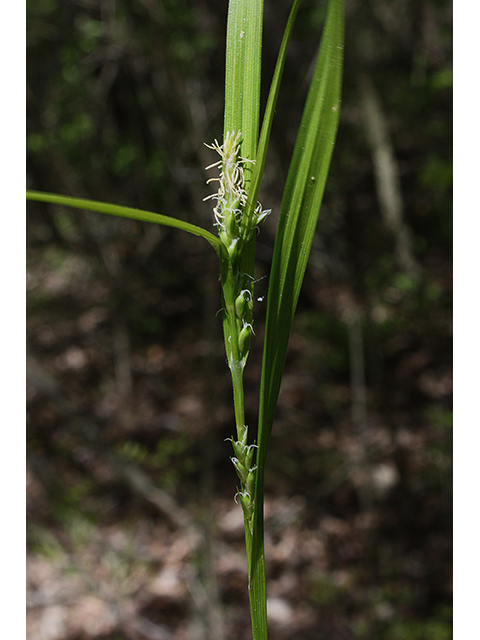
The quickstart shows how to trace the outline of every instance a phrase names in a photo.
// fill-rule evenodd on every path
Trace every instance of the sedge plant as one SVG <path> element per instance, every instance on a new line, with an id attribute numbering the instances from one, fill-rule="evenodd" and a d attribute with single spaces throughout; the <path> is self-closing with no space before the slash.
<path id="1" fill-rule="evenodd" d="M 224 121 L 223 140 L 206 145 L 217 154 L 217 160 L 206 169 L 216 172 L 208 181 L 214 192 L 205 199 L 213 203 L 213 221 L 218 234 L 180 220 L 156 213 L 105 203 L 31 191 L 27 192 L 28 199 L 73 207 L 177 228 L 207 240 L 218 255 L 223 296 L 223 326 L 227 361 L 231 374 L 233 390 L 235 427 L 231 440 L 233 450 L 232 461 L 239 479 L 236 498 L 243 510 L 248 571 L 248 584 L 253 640 L 267 640 L 267 623 L 263 509 L 265 464 L 291 328 L 318 217 L 336 136 L 340 112 L 344 29 L 344 0 L 329 0 L 323 34 L 282 198 L 269 281 L 256 443 L 252 439 L 245 421 L 243 373 L 246 365 L 253 328 L 253 294 L 256 228 L 269 213 L 257 200 L 266 157 L 272 122 L 289 40 L 301 0 L 294 0 L 281 45 L 260 131 L 260 81 L 263 20 L 263 0 L 230 0 L 228 8 Z"/>

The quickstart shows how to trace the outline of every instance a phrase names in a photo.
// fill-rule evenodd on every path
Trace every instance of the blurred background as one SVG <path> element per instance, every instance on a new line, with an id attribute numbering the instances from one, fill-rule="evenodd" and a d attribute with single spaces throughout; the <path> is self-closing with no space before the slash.
<path id="1" fill-rule="evenodd" d="M 347 0 L 344 89 L 339 133 L 313 247 L 293 329 L 267 465 L 265 512 L 270 636 L 272 640 L 360 639 L 403 640 L 451 639 L 452 431 L 452 280 L 451 257 L 452 201 L 452 3 L 447 0 Z M 27 206 L 27 472 L 27 637 L 31 640 L 243 640 L 251 637 L 241 508 L 233 502 L 237 480 L 229 458 L 233 419 L 231 386 L 222 343 L 217 257 L 206 242 L 187 234 L 137 222 L 31 202 Z M 27 188 L 123 204 L 174 216 L 213 230 L 205 167 L 217 158 L 203 145 L 222 135 L 226 0 L 27 0 Z M 246 373 L 247 420 L 255 432 L 266 291 L 280 201 L 325 16 L 325 1 L 304 0 L 290 44 L 260 199 L 272 212 L 258 238 L 255 331 Z M 264 105 L 291 0 L 265 0 L 262 95 Z"/>

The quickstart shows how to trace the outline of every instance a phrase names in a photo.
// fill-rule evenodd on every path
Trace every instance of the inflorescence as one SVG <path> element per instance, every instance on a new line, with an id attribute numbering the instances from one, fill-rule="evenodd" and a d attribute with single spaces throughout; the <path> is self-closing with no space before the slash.
<path id="1" fill-rule="evenodd" d="M 204 199 L 215 199 L 214 216 L 220 239 L 227 250 L 232 265 L 238 265 L 243 248 L 258 224 L 269 214 L 270 210 L 263 211 L 261 205 L 258 201 L 252 215 L 244 215 L 247 204 L 248 196 L 245 186 L 245 176 L 244 169 L 246 164 L 254 165 L 254 160 L 240 156 L 241 132 L 232 131 L 225 134 L 224 142 L 221 146 L 216 139 L 212 145 L 205 145 L 219 154 L 220 158 L 205 169 L 219 168 L 219 176 L 211 178 L 206 183 L 218 182 L 218 190 Z M 228 363 L 233 375 L 234 371 L 243 370 L 248 355 L 250 339 L 252 333 L 253 287 L 250 277 L 240 272 L 233 266 L 232 302 L 225 311 L 229 319 L 232 333 L 228 338 L 228 344 L 236 336 L 236 348 L 232 349 L 227 345 Z M 236 496 L 242 507 L 246 521 L 253 531 L 255 471 L 254 461 L 255 444 L 248 445 L 248 426 L 240 425 L 237 429 L 237 440 L 231 439 L 235 455 L 232 460 L 241 484 Z"/>
<path id="2" fill-rule="evenodd" d="M 219 144 L 216 139 L 212 145 L 205 144 L 207 147 L 217 152 L 221 159 L 206 167 L 207 170 L 216 167 L 220 167 L 220 176 L 208 179 L 207 184 L 218 181 L 219 185 L 217 192 L 207 196 L 204 200 L 213 199 L 217 201 L 213 210 L 216 224 L 219 228 L 219 236 L 232 259 L 237 256 L 240 239 L 249 239 L 252 230 L 269 214 L 270 210 L 263 211 L 260 203 L 258 202 L 250 222 L 245 220 L 242 214 L 247 203 L 247 194 L 245 186 L 244 164 L 249 163 L 253 165 L 255 161 L 240 156 L 241 132 L 226 132 L 223 145 Z"/>

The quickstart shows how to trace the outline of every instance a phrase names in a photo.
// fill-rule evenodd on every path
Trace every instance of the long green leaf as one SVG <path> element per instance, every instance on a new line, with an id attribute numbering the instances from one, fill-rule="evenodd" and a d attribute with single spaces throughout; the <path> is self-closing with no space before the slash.
<path id="1" fill-rule="evenodd" d="M 263 0 L 230 0 L 228 10 L 226 47 L 224 133 L 241 131 L 242 135 L 240 155 L 249 160 L 255 161 L 258 141 L 260 110 L 261 60 L 263 17 Z M 248 286 L 253 297 L 253 282 L 255 251 L 255 238 L 253 234 L 242 249 L 239 269 L 249 277 L 252 284 Z M 244 166 L 245 184 L 247 191 L 250 183 L 253 164 L 247 161 Z M 230 286 L 222 276 L 222 286 Z"/>
<path id="2" fill-rule="evenodd" d="M 248 160 L 255 161 L 257 148 L 260 114 L 260 81 L 263 14 L 263 0 L 230 0 L 228 13 L 226 59 L 225 100 L 224 139 L 228 132 L 242 132 L 240 156 Z M 242 284 L 242 288 L 248 288 L 253 296 L 253 281 L 255 250 L 255 234 L 248 238 L 244 238 L 245 243 L 240 254 L 240 263 L 233 268 L 222 273 L 222 283 L 226 308 L 229 300 L 237 285 L 238 274 L 243 274 L 247 281 Z M 254 586 L 249 578 L 249 594 L 253 640 L 266 640 L 267 634 L 265 581 L 264 564 L 262 567 L 263 582 L 257 580 Z M 232 369 L 236 419 L 244 421 L 243 371 Z M 224 328 L 227 355 L 229 351 L 229 341 L 236 338 L 232 333 L 231 318 L 224 312 Z M 245 520 L 245 540 L 250 575 L 251 541 L 250 524 Z M 253 166 L 252 162 L 244 162 L 245 186 L 248 192 Z"/>
<path id="3" fill-rule="evenodd" d="M 256 157 L 256 162 L 253 168 L 251 184 L 249 190 L 247 203 L 245 208 L 244 215 L 247 220 L 245 228 L 250 228 L 248 222 L 252 218 L 257 202 L 260 184 L 264 170 L 272 124 L 287 52 L 288 45 L 299 6 L 301 0 L 295 0 L 292 7 L 287 23 L 280 48 L 265 110 Z"/>
<path id="4" fill-rule="evenodd" d="M 344 24 L 344 0 L 330 0 L 320 50 L 305 107 L 289 171 L 282 201 L 270 276 L 260 395 L 257 463 L 258 467 L 255 491 L 255 504 L 261 504 L 263 500 L 264 467 L 283 371 L 290 332 L 318 216 L 336 136 L 340 109 L 343 56 Z M 252 565 L 254 571 L 256 562 L 255 551 L 262 549 L 263 515 L 262 509 L 255 509 L 255 514 Z"/>
<path id="5" fill-rule="evenodd" d="M 272 423 L 282 375 L 288 341 L 298 298 L 312 242 L 334 145 L 339 118 L 343 56 L 343 43 L 344 21 L 343 0 L 330 0 L 320 51 L 306 103 L 282 200 L 271 271 L 268 299 L 265 343 L 261 387 L 261 404 L 259 420 L 264 428 Z"/>
<path id="6" fill-rule="evenodd" d="M 263 173 L 276 103 L 285 62 L 287 49 L 300 1 L 295 0 L 291 10 L 282 41 L 270 89 L 262 125 L 256 158 L 256 162 L 253 168 L 252 177 L 247 203 L 244 213 L 245 217 L 250 220 L 256 207 L 260 183 Z M 263 519 L 255 521 L 253 535 L 246 526 L 246 544 L 249 567 L 249 591 L 252 625 L 252 635 L 254 640 L 267 640 L 267 614 L 265 564 L 263 541 Z M 263 510 L 263 494 L 261 500 L 257 500 L 256 504 Z M 250 228 L 248 221 L 244 228 Z M 257 528 L 261 526 L 261 531 Z"/>
<path id="7" fill-rule="evenodd" d="M 225 100 L 224 135 L 229 131 L 242 131 L 241 155 L 251 160 L 255 160 L 258 139 L 260 104 L 261 57 L 263 14 L 263 0 L 230 0 L 228 11 L 226 57 Z M 247 163 L 246 180 L 248 185 L 250 171 Z"/>
<path id="8" fill-rule="evenodd" d="M 164 215 L 138 209 L 96 201 L 68 197 L 54 194 L 32 191 L 26 191 L 26 199 L 54 204 L 62 205 L 74 208 L 132 219 L 140 221 L 154 223 L 173 228 L 182 230 L 203 238 L 209 242 L 222 260 L 226 259 L 226 252 L 225 248 L 218 238 L 209 232 L 195 225 Z"/>

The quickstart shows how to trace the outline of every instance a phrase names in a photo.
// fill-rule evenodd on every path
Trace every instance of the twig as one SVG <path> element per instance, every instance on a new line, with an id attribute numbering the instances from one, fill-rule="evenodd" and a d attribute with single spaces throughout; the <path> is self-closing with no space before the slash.
<path id="1" fill-rule="evenodd" d="M 359 79 L 358 83 L 362 108 L 367 136 L 372 152 L 378 201 L 386 225 L 393 235 L 396 243 L 396 258 L 400 268 L 415 277 L 419 274 L 420 268 L 413 254 L 411 236 L 410 231 L 404 220 L 403 205 L 398 167 L 386 120 L 379 97 L 369 77 L 364 73 L 359 73 Z"/>

